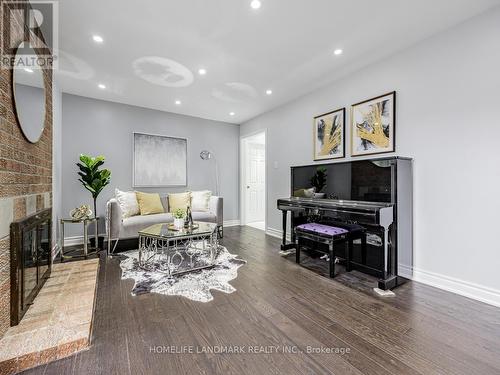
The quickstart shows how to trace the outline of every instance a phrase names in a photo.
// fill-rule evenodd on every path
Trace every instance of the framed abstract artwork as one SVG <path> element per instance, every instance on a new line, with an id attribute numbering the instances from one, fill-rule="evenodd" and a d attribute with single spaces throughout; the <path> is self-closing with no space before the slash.
<path id="1" fill-rule="evenodd" d="M 352 105 L 351 110 L 351 124 L 350 128 L 351 134 L 351 148 L 352 156 L 356 156 L 395 152 L 396 101 L 396 92 L 393 92 Z"/>
<path id="2" fill-rule="evenodd" d="M 133 133 L 133 187 L 164 187 L 187 186 L 187 139 L 159 135 L 155 135 L 139 133 Z"/>
<path id="3" fill-rule="evenodd" d="M 314 118 L 313 138 L 314 140 L 314 161 L 341 158 L 345 157 L 345 108 L 344 108 L 318 116 Z"/>

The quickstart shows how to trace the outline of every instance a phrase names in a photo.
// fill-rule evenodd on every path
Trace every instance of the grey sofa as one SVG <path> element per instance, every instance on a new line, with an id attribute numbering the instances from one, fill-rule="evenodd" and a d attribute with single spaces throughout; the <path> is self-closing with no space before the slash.
<path id="1" fill-rule="evenodd" d="M 138 237 L 138 232 L 152 225 L 160 223 L 168 223 L 173 222 L 173 217 L 168 208 L 168 196 L 162 196 L 161 200 L 166 213 L 141 216 L 140 215 L 127 218 L 123 218 L 120 207 L 116 199 L 111 199 L 107 202 L 106 213 L 106 221 L 107 243 L 108 255 L 113 253 L 117 245 L 119 240 L 126 239 L 133 239 Z M 222 238 L 223 228 L 223 197 L 212 196 L 209 203 L 209 212 L 204 212 L 192 211 L 193 221 L 199 221 L 216 223 L 218 227 L 218 233 Z"/>

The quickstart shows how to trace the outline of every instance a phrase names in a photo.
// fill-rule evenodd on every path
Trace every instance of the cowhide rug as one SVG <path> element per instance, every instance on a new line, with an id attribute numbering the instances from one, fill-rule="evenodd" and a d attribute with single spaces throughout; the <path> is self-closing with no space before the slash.
<path id="1" fill-rule="evenodd" d="M 169 278 L 165 272 L 145 270 L 138 265 L 138 250 L 134 250 L 122 253 L 123 258 L 120 263 L 122 271 L 122 279 L 133 279 L 135 282 L 131 294 L 136 295 L 147 293 L 155 293 L 174 296 L 182 296 L 194 301 L 203 302 L 208 302 L 214 300 L 210 290 L 215 290 L 230 294 L 237 290 L 228 283 L 237 277 L 238 268 L 245 264 L 245 260 L 238 259 L 236 255 L 230 254 L 226 248 L 221 246 L 218 256 L 216 260 L 216 265 L 210 268 L 185 273 Z"/>

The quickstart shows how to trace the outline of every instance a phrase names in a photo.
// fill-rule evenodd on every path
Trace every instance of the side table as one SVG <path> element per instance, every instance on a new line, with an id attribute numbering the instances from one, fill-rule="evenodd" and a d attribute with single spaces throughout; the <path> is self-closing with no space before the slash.
<path id="1" fill-rule="evenodd" d="M 83 257 L 87 258 L 91 254 L 98 253 L 98 222 L 99 218 L 92 217 L 76 220 L 72 218 L 66 218 L 60 219 L 61 233 L 62 242 L 61 247 L 61 262 L 63 262 L 65 258 L 72 258 Z M 64 254 L 65 230 L 65 224 L 83 224 L 83 255 L 70 256 Z M 88 225 L 91 223 L 95 223 L 95 247 L 89 247 L 88 244 L 89 235 L 88 234 Z M 90 252 L 89 250 L 94 250 Z"/>

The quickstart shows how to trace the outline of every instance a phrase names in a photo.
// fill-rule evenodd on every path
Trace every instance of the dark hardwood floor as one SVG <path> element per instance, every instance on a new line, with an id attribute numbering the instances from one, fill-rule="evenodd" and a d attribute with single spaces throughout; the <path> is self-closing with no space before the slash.
<path id="1" fill-rule="evenodd" d="M 247 227 L 234 227 L 225 229 L 224 245 L 233 253 L 238 254 L 249 263 L 240 268 L 238 278 L 230 283 L 238 290 L 232 294 L 214 292 L 214 301 L 204 304 L 182 298 L 150 294 L 134 297 L 130 295 L 132 280 L 121 280 L 118 259 L 101 259 L 93 333 L 93 345 L 89 350 L 26 372 L 28 374 L 301 374 L 500 374 L 500 309 L 417 283 L 407 283 L 396 290 L 396 298 L 377 297 L 368 287 L 352 288 L 356 275 L 343 275 L 331 281 L 278 255 L 279 240 L 265 235 L 261 231 Z M 243 346 L 244 354 L 223 354 L 155 353 L 153 348 L 174 346 L 178 351 L 218 346 Z M 278 346 L 280 351 L 270 354 L 248 353 L 250 346 Z M 333 353 L 307 353 L 308 346 L 317 350 L 332 348 Z M 283 344 L 297 349 L 299 353 L 282 353 Z M 361 284 L 371 282 L 369 278 Z"/>

